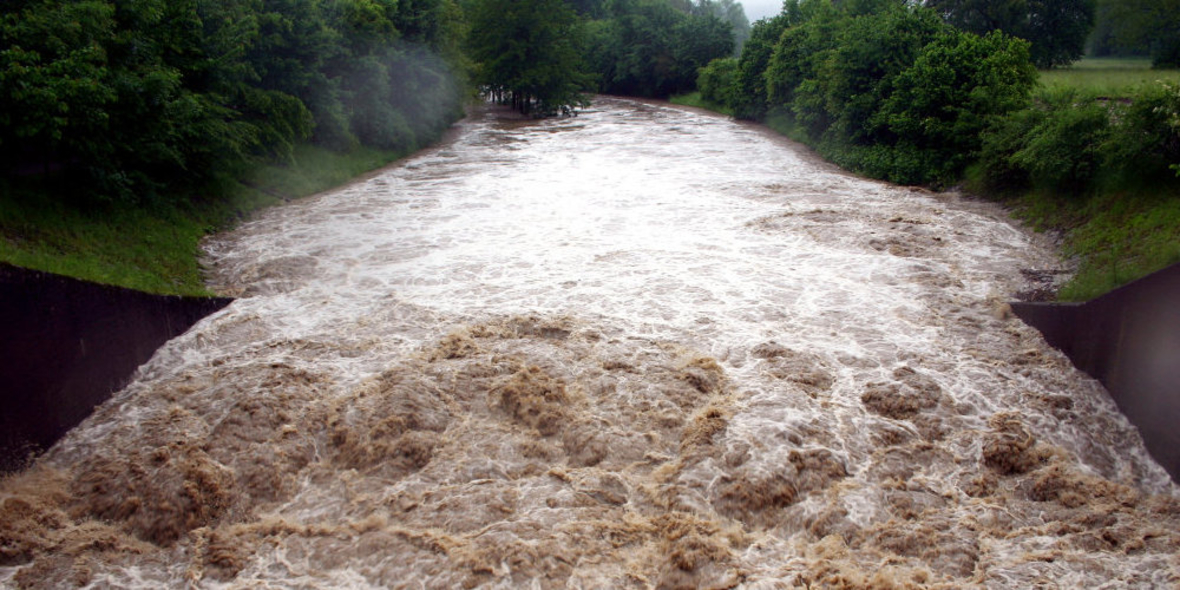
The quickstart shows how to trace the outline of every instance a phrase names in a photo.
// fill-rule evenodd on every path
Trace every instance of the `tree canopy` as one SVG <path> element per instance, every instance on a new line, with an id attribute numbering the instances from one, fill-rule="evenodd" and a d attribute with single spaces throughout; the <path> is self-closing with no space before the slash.
<path id="1" fill-rule="evenodd" d="M 1029 57 L 1027 42 L 997 31 L 981 36 L 950 27 L 934 11 L 902 0 L 865 0 L 836 3 L 829 0 L 787 0 L 780 15 L 757 22 L 739 60 L 715 60 L 701 75 L 702 93 L 733 108 L 738 117 L 786 119 L 795 136 L 814 144 L 822 154 L 847 167 L 880 178 L 905 183 L 938 183 L 956 178 L 981 152 L 981 134 L 998 120 L 1026 105 L 1037 76 Z"/>
<path id="2" fill-rule="evenodd" d="M 1180 67 L 1180 0 L 1102 0 L 1098 6 L 1103 18 L 1105 40 L 1111 45 L 1137 53 L 1150 54 L 1156 67 Z"/>
<path id="3" fill-rule="evenodd" d="M 469 39 L 470 56 L 476 65 L 475 79 L 485 93 L 505 98 L 523 113 L 549 112 L 586 103 L 584 93 L 592 88 L 591 79 L 584 65 L 584 22 L 565 0 L 475 0 L 469 11 L 471 33 Z"/>
<path id="4" fill-rule="evenodd" d="M 699 70 L 715 58 L 733 56 L 736 35 L 749 26 L 740 4 L 732 0 L 432 0 L 10 0 L 0 5 L 0 173 L 5 178 L 30 177 L 59 179 L 71 185 L 64 192 L 86 202 L 123 202 L 137 205 L 199 192 L 208 184 L 238 177 L 261 163 L 290 161 L 295 146 L 304 141 L 342 152 L 361 146 L 390 150 L 411 150 L 430 140 L 462 113 L 462 104 L 474 88 L 508 99 L 524 112 L 547 113 L 586 103 L 585 93 L 594 91 L 660 97 L 693 90 Z"/>
<path id="5" fill-rule="evenodd" d="M 1083 56 L 1087 39 L 1093 28 L 1095 20 L 1096 0 L 926 0 L 925 4 L 936 11 L 950 24 L 962 30 L 982 35 L 997 30 L 1031 42 L 1030 54 L 1034 64 L 1041 68 L 1067 65 Z"/>
<path id="6" fill-rule="evenodd" d="M 138 203 L 240 171 L 252 162 L 289 158 L 294 143 L 309 140 L 343 151 L 359 144 L 389 149 L 412 149 L 439 131 L 459 114 L 463 88 L 456 75 L 458 29 L 450 0 L 16 0 L 0 7 L 0 159 L 10 175 L 61 170 L 90 196 Z"/>
<path id="7" fill-rule="evenodd" d="M 677 5 L 667 0 L 617 0 L 609 4 L 609 17 L 592 23 L 590 38 L 590 58 L 593 70 L 599 75 L 599 90 L 606 93 L 637 96 L 664 97 L 693 90 L 699 70 L 715 58 L 731 56 L 734 45 L 733 25 L 717 16 L 711 5 Z"/>

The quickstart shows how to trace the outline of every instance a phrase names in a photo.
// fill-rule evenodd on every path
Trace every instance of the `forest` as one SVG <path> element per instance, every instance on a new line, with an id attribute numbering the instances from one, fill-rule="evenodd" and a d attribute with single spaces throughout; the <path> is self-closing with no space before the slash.
<path id="1" fill-rule="evenodd" d="M 1164 83 L 1146 85 L 1118 98 L 1043 87 L 1037 71 L 1063 67 L 1086 55 L 1145 55 L 1162 69 L 1180 62 L 1180 9 L 1175 0 L 787 0 L 779 14 L 751 25 L 735 0 L 8 0 L 0 9 L 0 260 L 48 268 L 67 258 L 66 272 L 157 291 L 202 291 L 197 264 L 135 259 L 128 250 L 154 255 L 174 244 L 174 257 L 193 261 L 200 237 L 265 204 L 306 194 L 432 143 L 459 117 L 472 99 L 498 100 L 532 117 L 571 114 L 595 93 L 664 98 L 699 90 L 704 100 L 741 118 L 768 123 L 850 170 L 899 183 L 942 187 L 963 184 L 996 197 L 1033 193 L 1078 211 L 1100 193 L 1172 194 L 1180 171 L 1180 88 Z M 114 260 L 163 276 L 145 283 L 106 269 Z M 1180 250 L 1164 246 L 1146 266 L 1180 258 Z M 1058 214 L 1057 226 L 1079 223 Z"/>

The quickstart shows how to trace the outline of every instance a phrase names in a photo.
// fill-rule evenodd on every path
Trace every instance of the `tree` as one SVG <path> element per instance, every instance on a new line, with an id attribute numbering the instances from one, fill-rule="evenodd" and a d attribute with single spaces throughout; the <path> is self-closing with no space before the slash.
<path id="1" fill-rule="evenodd" d="M 923 48 L 910 67 L 899 74 L 892 82 L 892 92 L 872 119 L 872 124 L 880 127 L 877 137 L 884 139 L 886 133 L 893 135 L 889 140 L 897 150 L 904 150 L 919 167 L 907 181 L 951 180 L 978 157 L 982 144 L 981 135 L 1001 118 L 1024 107 L 1037 80 L 1037 73 L 1028 59 L 1028 42 L 994 31 L 983 37 L 958 31 L 944 31 Z"/>
<path id="2" fill-rule="evenodd" d="M 0 4 L 0 170 L 25 175 L 53 175 L 70 186 L 60 194 L 76 193 L 84 199 L 141 205 L 156 198 L 169 198 L 212 181 L 234 178 L 259 163 L 290 160 L 295 145 L 313 133 L 316 141 L 335 149 L 349 149 L 360 143 L 391 149 L 413 149 L 459 115 L 462 92 L 452 75 L 453 65 L 432 50 L 452 51 L 456 31 L 452 0 L 14 0 Z"/>
<path id="3" fill-rule="evenodd" d="M 729 22 L 717 16 L 711 4 L 696 4 L 666 0 L 617 0 L 610 5 L 610 18 L 593 23 L 589 55 L 600 80 L 599 90 L 607 93 L 634 96 L 662 97 L 692 91 L 695 87 L 698 71 L 714 59 L 731 56 L 733 49 L 733 28 Z"/>
<path id="4" fill-rule="evenodd" d="M 579 106 L 585 103 L 584 91 L 590 86 L 590 78 L 585 72 L 583 62 L 583 23 L 574 10 L 562 0 L 475 0 L 469 15 L 471 30 L 469 41 L 470 54 L 476 65 L 476 82 L 490 95 L 502 97 L 523 113 L 528 114 L 538 108 L 544 113 L 570 106 Z"/>
<path id="5" fill-rule="evenodd" d="M 1030 57 L 1038 68 L 1049 68 L 1070 63 L 1083 55 L 1086 41 L 1094 25 L 1097 0 L 926 0 L 925 5 L 935 10 L 949 23 L 959 29 L 981 35 L 997 30 L 1031 42 Z"/>
<path id="6" fill-rule="evenodd" d="M 751 26 L 741 3 L 733 0 L 700 0 L 695 12 L 700 15 L 710 14 L 731 25 L 733 34 L 733 45 L 734 57 L 739 56 L 744 45 L 751 35 Z"/>
<path id="7" fill-rule="evenodd" d="M 697 83 L 702 99 L 729 108 L 733 108 L 737 101 L 737 85 L 738 63 L 737 58 L 716 58 L 700 71 Z"/>
<path id="8" fill-rule="evenodd" d="M 1180 0 L 1121 0 L 1117 2 L 1109 0 L 1102 5 L 1103 11 L 1109 19 L 1109 25 L 1116 44 L 1125 48 L 1142 48 L 1152 55 L 1154 67 L 1180 67 Z"/>
<path id="9" fill-rule="evenodd" d="M 788 106 L 813 139 L 841 144 L 869 145 L 880 139 L 868 121 L 888 95 L 893 78 L 910 65 L 921 50 L 944 26 L 932 12 L 893 2 L 878 13 L 854 15 L 821 11 L 801 25 L 787 30 L 781 38 L 767 73 L 770 103 Z"/>

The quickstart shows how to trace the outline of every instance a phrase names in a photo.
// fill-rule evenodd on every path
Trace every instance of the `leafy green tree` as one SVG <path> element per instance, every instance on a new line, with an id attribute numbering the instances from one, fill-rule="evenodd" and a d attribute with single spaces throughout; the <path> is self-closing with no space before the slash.
<path id="1" fill-rule="evenodd" d="M 1024 108 L 1037 76 L 1028 56 L 1028 43 L 996 32 L 983 37 L 953 29 L 931 10 L 899 0 L 866 0 L 836 4 L 827 0 L 788 1 L 779 17 L 758 24 L 746 51 L 760 51 L 757 58 L 745 54 L 739 64 L 737 89 L 756 88 L 744 66 L 754 70 L 764 62 L 765 109 L 786 116 L 823 155 L 846 167 L 874 176 L 904 183 L 950 182 L 980 153 L 982 132 L 1010 113 Z M 781 30 L 767 60 L 764 31 Z"/>
<path id="2" fill-rule="evenodd" d="M 58 167 L 91 155 L 102 156 L 110 151 L 109 137 L 110 121 L 108 109 L 118 98 L 108 66 L 107 46 L 115 34 L 114 6 L 102 0 L 84 2 L 28 2 L 6 8 L 0 23 L 0 147 L 7 165 L 21 167 L 39 166 L 46 169 Z"/>
<path id="3" fill-rule="evenodd" d="M 736 94 L 734 108 L 736 117 L 747 119 L 758 119 L 766 114 L 768 99 L 765 75 L 773 53 L 780 37 L 790 23 L 790 17 L 784 13 L 774 17 L 760 20 L 754 24 L 750 37 L 743 48 L 739 61 L 736 77 Z"/>
<path id="4" fill-rule="evenodd" d="M 23 174 L 62 171 L 87 198 L 143 203 L 216 180 L 235 177 L 258 162 L 289 159 L 295 144 L 308 138 L 345 150 L 359 143 L 395 149 L 411 149 L 459 115 L 461 95 L 450 61 L 437 57 L 437 51 L 453 51 L 458 28 L 452 0 L 23 0 L 0 4 L 0 170 Z"/>
<path id="5" fill-rule="evenodd" d="M 710 12 L 696 16 L 691 16 L 681 22 L 674 28 L 673 37 L 677 50 L 675 54 L 678 86 L 670 92 L 677 93 L 691 91 L 695 86 L 696 77 L 700 69 L 708 65 L 713 59 L 732 55 L 734 43 L 732 25 Z"/>
<path id="6" fill-rule="evenodd" d="M 801 2 L 787 2 L 781 15 L 783 31 L 777 39 L 767 64 L 764 76 L 765 94 L 768 107 L 792 110 L 802 123 L 810 125 L 812 133 L 822 133 L 830 123 L 820 101 L 816 101 L 812 108 L 808 109 L 795 103 L 798 92 L 811 93 L 819 90 L 819 72 L 823 63 L 838 45 L 838 34 L 846 18 L 828 0 L 805 0 Z"/>
<path id="7" fill-rule="evenodd" d="M 591 83 L 583 65 L 583 23 L 572 8 L 562 0 L 476 0 L 469 13 L 471 32 L 469 39 L 470 54 L 476 65 L 475 81 L 489 94 L 503 97 L 524 114 L 538 108 L 543 112 L 584 104 L 585 100 L 583 93 Z"/>
<path id="8" fill-rule="evenodd" d="M 737 58 L 730 57 L 716 59 L 700 70 L 697 86 L 704 100 L 729 108 L 733 108 L 737 101 L 737 85 L 738 63 Z"/>
<path id="9" fill-rule="evenodd" d="M 870 119 L 890 94 L 894 78 L 911 65 L 924 46 L 935 38 L 943 25 L 932 12 L 895 4 L 879 13 L 844 17 L 830 38 L 836 47 L 818 52 L 815 69 L 796 91 L 797 96 L 793 108 L 813 139 L 838 143 L 870 144 L 880 139 Z"/>
<path id="10" fill-rule="evenodd" d="M 678 5 L 666 0 L 618 0 L 610 5 L 610 18 L 594 23 L 591 29 L 589 55 L 594 72 L 599 76 L 599 90 L 606 93 L 636 96 L 664 97 L 694 90 L 699 69 L 714 59 L 732 55 L 733 45 L 732 25 L 716 16 L 711 8 L 686 2 Z"/>
<path id="11" fill-rule="evenodd" d="M 635 96 L 667 96 L 684 85 L 677 77 L 684 69 L 676 67 L 677 47 L 673 32 L 681 22 L 687 19 L 687 15 L 663 0 L 620 0 L 612 5 L 613 14 L 606 34 L 599 37 L 609 44 L 598 51 L 602 61 L 599 72 L 603 74 L 602 90 L 608 93 Z"/>
<path id="12" fill-rule="evenodd" d="M 1095 23 L 1096 0 L 926 0 L 925 5 L 937 11 L 948 22 L 959 29 L 983 35 L 996 29 L 1031 42 L 1030 54 L 1034 64 L 1043 69 L 1071 63 L 1083 55 L 1086 41 Z"/>
<path id="13" fill-rule="evenodd" d="M 872 118 L 872 124 L 877 126 L 876 137 L 893 145 L 895 151 L 905 152 L 917 166 L 914 170 L 892 169 L 888 175 L 906 182 L 950 181 L 978 157 L 982 144 L 981 135 L 1003 117 L 1024 107 L 1037 80 L 1037 74 L 1028 57 L 1027 42 L 1004 35 L 996 31 L 983 37 L 956 31 L 944 31 L 923 48 L 910 67 L 893 79 L 889 96 Z"/>
<path id="14" fill-rule="evenodd" d="M 733 45 L 734 57 L 739 56 L 745 43 L 751 35 L 751 25 L 741 3 L 734 0 L 701 0 L 694 12 L 701 15 L 710 14 L 731 25 L 733 36 Z"/>
<path id="15" fill-rule="evenodd" d="M 1102 4 L 1103 13 L 1109 20 L 1109 25 L 1114 44 L 1124 48 L 1141 49 L 1152 55 L 1155 67 L 1180 67 L 1180 0 L 1108 0 Z"/>

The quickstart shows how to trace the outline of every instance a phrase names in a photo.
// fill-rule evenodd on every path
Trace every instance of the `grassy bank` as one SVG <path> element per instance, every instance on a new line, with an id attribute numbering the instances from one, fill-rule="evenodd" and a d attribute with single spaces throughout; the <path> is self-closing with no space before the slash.
<path id="1" fill-rule="evenodd" d="M 231 226 L 259 209 L 291 199 L 302 197 L 336 186 L 405 155 L 401 153 L 362 148 L 344 155 L 308 145 L 296 149 L 293 165 L 262 167 L 242 180 L 213 190 L 219 194 L 212 198 L 193 197 L 147 208 L 112 205 L 101 207 L 80 208 L 63 205 L 60 199 L 43 198 L 57 189 L 51 180 L 28 181 L 0 186 L 0 260 L 19 266 L 160 294 L 207 295 L 198 261 L 200 240 L 208 234 Z"/>
<path id="2" fill-rule="evenodd" d="M 720 113 L 730 116 L 734 116 L 734 111 L 728 107 L 709 101 L 703 99 L 700 92 L 694 92 L 687 94 L 674 96 L 669 99 L 670 103 L 686 106 L 701 108 Z"/>
<path id="3" fill-rule="evenodd" d="M 1085 301 L 1106 293 L 1120 286 L 1180 261 L 1180 189 L 1151 191 L 1128 189 L 1105 191 L 1094 195 L 1080 205 L 1076 200 L 1057 195 L 1033 191 L 1001 200 L 1010 206 L 1015 215 L 1037 230 L 1052 230 L 1060 233 L 1062 254 L 1078 261 L 1077 274 L 1059 291 L 1058 298 L 1064 301 Z"/>
<path id="4" fill-rule="evenodd" d="M 1180 261 L 1180 179 L 1147 179 L 1119 172 L 1120 168 L 1109 162 L 1097 169 L 1087 194 L 1072 194 L 1068 191 L 1052 191 L 1036 188 L 1014 195 L 989 195 L 1009 204 L 1016 215 L 1037 229 L 1058 231 L 1062 237 L 1062 254 L 1075 259 L 1078 264 L 1077 273 L 1058 295 L 1062 301 L 1083 301 L 1101 295 L 1127 283 Z M 1071 67 L 1040 72 L 1040 82 L 1048 91 L 1073 90 L 1078 97 L 1089 97 L 1098 102 L 1109 100 L 1128 104 L 1145 98 L 1144 89 L 1161 81 L 1180 85 L 1180 70 L 1154 70 L 1147 59 L 1088 59 L 1074 63 Z M 967 185 L 972 191 L 989 194 L 974 182 L 969 172 Z M 1119 138 L 1108 137 L 1101 141 L 1115 141 Z"/>

